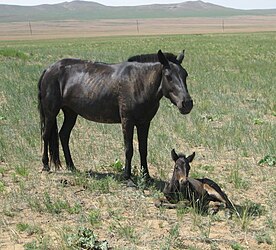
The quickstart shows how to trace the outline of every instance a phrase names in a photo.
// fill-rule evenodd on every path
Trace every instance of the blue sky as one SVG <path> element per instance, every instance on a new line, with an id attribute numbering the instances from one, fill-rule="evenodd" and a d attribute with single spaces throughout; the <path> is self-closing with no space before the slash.
<path id="1" fill-rule="evenodd" d="M 267 9 L 272 8 L 276 9 L 276 0 L 205 0 L 205 2 L 209 2 L 227 7 L 242 9 Z M 116 6 L 143 5 L 156 3 L 160 3 L 164 4 L 169 3 L 176 3 L 185 2 L 185 0 L 130 0 L 97 0 L 93 1 L 106 5 L 111 6 Z M 0 4 L 5 4 L 28 5 L 51 4 L 65 2 L 66 0 L 0 0 Z M 71 0 L 67 0 L 69 2 Z M 85 0 L 90 1 L 92 0 Z"/>

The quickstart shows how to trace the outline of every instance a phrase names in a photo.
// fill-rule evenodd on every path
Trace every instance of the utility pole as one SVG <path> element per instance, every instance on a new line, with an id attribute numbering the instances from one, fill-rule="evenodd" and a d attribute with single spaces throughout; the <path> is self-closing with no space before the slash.
<path id="1" fill-rule="evenodd" d="M 139 23 L 137 19 L 136 22 L 137 32 L 139 35 Z"/>
<path id="2" fill-rule="evenodd" d="M 29 26 L 30 34 L 32 37 L 32 29 L 31 22 L 29 20 Z"/>

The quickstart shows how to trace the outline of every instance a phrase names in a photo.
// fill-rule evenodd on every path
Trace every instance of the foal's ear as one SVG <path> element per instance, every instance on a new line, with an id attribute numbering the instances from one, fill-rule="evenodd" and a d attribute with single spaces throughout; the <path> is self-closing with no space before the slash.
<path id="1" fill-rule="evenodd" d="M 161 64 L 167 69 L 170 69 L 169 61 L 167 59 L 164 55 L 160 49 L 158 52 L 158 59 Z"/>
<path id="2" fill-rule="evenodd" d="M 171 152 L 171 156 L 174 161 L 176 161 L 179 157 L 177 153 L 176 154 L 175 150 L 174 148 Z"/>
<path id="3" fill-rule="evenodd" d="M 195 156 L 195 152 L 192 153 L 192 154 L 187 157 L 188 162 L 192 162 Z"/>
<path id="4" fill-rule="evenodd" d="M 184 50 L 177 56 L 176 60 L 181 64 L 182 63 L 185 56 L 185 50 Z"/>

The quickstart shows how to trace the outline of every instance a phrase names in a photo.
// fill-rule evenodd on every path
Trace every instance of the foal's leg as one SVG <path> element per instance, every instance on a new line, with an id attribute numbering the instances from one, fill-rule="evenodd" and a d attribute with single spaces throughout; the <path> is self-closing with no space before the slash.
<path id="1" fill-rule="evenodd" d="M 136 124 L 138 137 L 139 149 L 140 157 L 141 167 L 143 175 L 146 179 L 151 180 L 151 178 L 149 174 L 147 162 L 147 143 L 148 135 L 150 124 L 150 122 L 146 123 L 145 123 L 137 125 Z"/>
<path id="2" fill-rule="evenodd" d="M 125 163 L 124 176 L 127 180 L 131 178 L 131 162 L 133 154 L 133 140 L 134 124 L 126 119 L 122 119 L 122 127 L 124 139 L 125 153 Z"/>
<path id="3" fill-rule="evenodd" d="M 68 170 L 75 171 L 76 169 L 72 160 L 72 159 L 69 147 L 69 142 L 70 134 L 76 122 L 77 116 L 77 114 L 71 110 L 67 109 L 63 109 L 64 117 L 64 121 L 61 129 L 59 133 L 60 138 L 64 154 L 67 168 Z"/>

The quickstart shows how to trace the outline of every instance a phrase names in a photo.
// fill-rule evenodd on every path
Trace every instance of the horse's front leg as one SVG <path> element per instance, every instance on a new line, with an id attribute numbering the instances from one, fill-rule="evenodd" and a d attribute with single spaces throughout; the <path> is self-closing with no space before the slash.
<path id="1" fill-rule="evenodd" d="M 144 177 L 149 181 L 151 181 L 151 179 L 148 168 L 147 161 L 147 143 L 148 135 L 150 124 L 150 122 L 146 123 L 136 125 L 137 129 L 138 139 L 139 147 L 140 159 L 142 172 Z"/>
<path id="2" fill-rule="evenodd" d="M 72 171 L 76 171 L 71 155 L 69 147 L 69 142 L 70 134 L 76 122 L 77 116 L 78 115 L 74 112 L 68 109 L 63 109 L 64 115 L 64 121 L 61 129 L 59 133 L 62 146 L 65 158 L 67 169 Z"/>
<path id="3" fill-rule="evenodd" d="M 133 154 L 133 138 L 134 126 L 133 122 L 130 121 L 126 119 L 122 119 L 122 127 L 124 139 L 125 153 L 125 161 L 124 178 L 128 180 L 131 178 L 131 162 Z"/>

